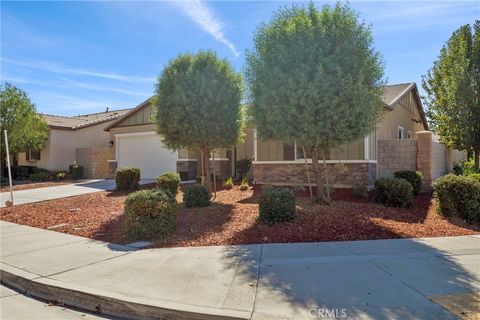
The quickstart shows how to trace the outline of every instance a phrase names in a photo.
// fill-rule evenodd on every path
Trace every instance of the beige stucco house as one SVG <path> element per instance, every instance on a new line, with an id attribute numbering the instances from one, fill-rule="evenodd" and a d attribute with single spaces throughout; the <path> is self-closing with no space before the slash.
<path id="1" fill-rule="evenodd" d="M 22 152 L 16 155 L 16 164 L 22 166 L 34 166 L 46 169 L 52 171 L 68 170 L 69 166 L 75 163 L 85 166 L 85 176 L 95 178 L 104 178 L 108 176 L 108 165 L 107 160 L 111 158 L 113 153 L 113 149 L 109 134 L 103 130 L 108 123 L 112 122 L 125 114 L 130 109 L 127 109 L 74 116 L 41 115 L 49 126 L 49 136 L 44 150 L 31 150 L 27 152 Z M 104 167 L 103 172 L 94 167 Z"/>

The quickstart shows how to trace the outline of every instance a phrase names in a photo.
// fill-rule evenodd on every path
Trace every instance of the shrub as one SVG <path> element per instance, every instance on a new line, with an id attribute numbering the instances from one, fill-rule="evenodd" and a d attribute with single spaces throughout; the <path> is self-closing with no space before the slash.
<path id="1" fill-rule="evenodd" d="M 472 173 L 474 174 L 470 174 L 468 177 L 472 178 L 478 181 L 479 183 L 480 181 L 480 173 Z"/>
<path id="2" fill-rule="evenodd" d="M 29 179 L 32 181 L 37 182 L 41 182 L 50 180 L 51 176 L 49 172 L 48 171 L 43 169 L 44 170 L 39 170 L 29 176 Z"/>
<path id="3" fill-rule="evenodd" d="M 56 172 L 53 172 L 51 175 L 52 180 L 57 181 L 59 181 L 65 178 L 66 176 L 66 172 L 64 171 L 60 171 Z"/>
<path id="4" fill-rule="evenodd" d="M 366 185 L 362 184 L 354 184 L 351 189 L 352 195 L 359 197 L 362 197 L 367 198 L 368 196 L 368 190 Z"/>
<path id="5" fill-rule="evenodd" d="M 194 185 L 187 188 L 184 195 L 183 201 L 186 208 L 205 207 L 210 206 L 210 194 L 208 190 L 205 186 L 199 185 Z"/>
<path id="6" fill-rule="evenodd" d="M 385 205 L 393 207 L 410 207 L 412 203 L 413 197 L 413 187 L 407 180 L 399 178 L 380 178 L 375 182 L 376 196 L 376 201 Z"/>
<path id="7" fill-rule="evenodd" d="M 476 177 L 458 176 L 451 174 L 439 178 L 433 183 L 434 195 L 437 201 L 437 212 L 445 216 L 457 216 L 471 222 L 480 222 L 480 181 L 476 180 Z"/>
<path id="8" fill-rule="evenodd" d="M 242 179 L 241 183 L 240 188 L 241 191 L 245 191 L 248 190 L 249 186 L 249 182 L 247 177 L 245 175 Z"/>
<path id="9" fill-rule="evenodd" d="M 150 239 L 155 238 L 162 239 L 175 230 L 177 219 L 177 207 L 175 202 L 171 198 L 172 195 L 167 191 L 158 189 L 156 190 L 143 190 L 132 193 L 126 198 L 124 209 L 127 237 L 131 240 Z"/>
<path id="10" fill-rule="evenodd" d="M 232 177 L 230 177 L 226 179 L 224 183 L 224 188 L 227 190 L 229 190 L 233 188 L 233 186 L 234 186 Z"/>
<path id="11" fill-rule="evenodd" d="M 167 172 L 157 177 L 157 184 L 158 188 L 162 189 L 167 190 L 175 197 L 177 194 L 179 189 L 180 183 L 180 177 L 178 173 L 172 172 Z"/>
<path id="12" fill-rule="evenodd" d="M 452 170 L 453 174 L 458 175 L 463 175 L 463 170 L 459 163 L 457 163 L 455 162 L 452 168 Z"/>
<path id="13" fill-rule="evenodd" d="M 463 175 L 467 176 L 471 174 L 475 173 L 474 159 L 470 159 L 472 160 L 464 160 L 460 162 L 461 171 Z"/>
<path id="14" fill-rule="evenodd" d="M 83 166 L 77 165 L 70 165 L 69 167 L 69 171 L 70 175 L 73 180 L 78 180 L 83 178 Z"/>
<path id="15" fill-rule="evenodd" d="M 132 191 L 138 188 L 139 184 L 140 176 L 140 169 L 138 168 L 124 167 L 126 168 L 121 168 L 116 170 L 115 178 L 116 186 L 116 191 Z"/>
<path id="16" fill-rule="evenodd" d="M 236 169 L 238 177 L 245 177 L 250 170 L 252 162 L 252 160 L 250 159 L 244 159 L 236 161 Z"/>
<path id="17" fill-rule="evenodd" d="M 15 167 L 11 167 L 11 171 L 12 179 L 17 180 L 23 180 L 29 178 L 30 173 L 28 168 L 23 166 L 13 166 Z"/>
<path id="18" fill-rule="evenodd" d="M 421 172 L 417 171 L 403 170 L 405 171 L 398 171 L 394 173 L 394 177 L 404 179 L 406 180 L 412 185 L 413 189 L 413 193 L 414 195 L 418 195 L 420 193 L 422 185 L 422 180 L 423 176 L 422 176 Z"/>
<path id="19" fill-rule="evenodd" d="M 273 188 L 267 188 L 261 192 L 259 204 L 260 219 L 268 225 L 272 225 L 279 222 L 290 221 L 295 220 L 295 195 L 290 189 L 280 188 L 275 189 Z"/>

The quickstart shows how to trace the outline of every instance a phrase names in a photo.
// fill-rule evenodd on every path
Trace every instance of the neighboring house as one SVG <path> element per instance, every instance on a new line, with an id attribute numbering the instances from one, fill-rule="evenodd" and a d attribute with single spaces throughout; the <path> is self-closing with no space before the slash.
<path id="1" fill-rule="evenodd" d="M 327 159 L 330 181 L 334 188 L 350 187 L 354 185 L 365 185 L 372 189 L 375 180 L 381 176 L 389 176 L 398 170 L 423 170 L 427 183 L 439 175 L 446 173 L 451 166 L 453 157 L 458 157 L 442 145 L 432 139 L 417 88 L 415 83 L 407 83 L 386 86 L 383 98 L 384 108 L 382 120 L 376 130 L 366 137 L 338 148 L 329 151 Z M 187 180 L 192 180 L 201 174 L 198 152 L 185 150 L 171 151 L 165 147 L 156 131 L 156 126 L 152 119 L 153 107 L 150 98 L 106 126 L 105 130 L 110 132 L 110 140 L 114 141 L 115 156 L 110 162 L 112 176 L 115 169 L 129 166 L 140 167 L 142 178 L 153 179 L 162 173 L 168 171 L 177 171 Z M 217 150 L 215 157 L 218 176 L 222 178 L 235 175 L 236 170 L 235 165 L 239 159 L 252 159 L 253 179 L 256 184 L 286 185 L 307 185 L 307 178 L 303 156 L 300 146 L 286 144 L 276 141 L 265 141 L 255 135 L 255 131 L 251 128 L 247 130 L 244 142 L 229 150 Z"/>
<path id="2" fill-rule="evenodd" d="M 124 110 L 108 111 L 84 115 L 72 116 L 42 115 L 44 119 L 49 126 L 49 136 L 44 150 L 31 150 L 17 154 L 16 161 L 19 166 L 34 166 L 46 169 L 52 171 L 68 170 L 70 165 L 76 163 L 85 166 L 85 177 L 92 178 L 104 178 L 108 176 L 108 164 L 106 160 L 111 158 L 113 153 L 112 145 L 109 134 L 103 130 L 105 125 L 124 115 L 129 109 Z M 104 167 L 104 170 L 98 170 L 98 166 Z M 106 161 L 101 161 L 102 156 Z"/>

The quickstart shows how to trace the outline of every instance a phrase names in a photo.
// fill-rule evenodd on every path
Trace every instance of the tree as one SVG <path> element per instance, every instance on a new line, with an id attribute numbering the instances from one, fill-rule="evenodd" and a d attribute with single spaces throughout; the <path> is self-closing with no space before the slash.
<path id="1" fill-rule="evenodd" d="M 359 21 L 358 17 L 348 6 L 337 3 L 333 8 L 325 5 L 320 12 L 311 2 L 309 7 L 301 6 L 280 9 L 269 23 L 261 25 L 256 32 L 253 51 L 247 53 L 247 78 L 253 115 L 259 136 L 265 139 L 272 139 L 303 147 L 311 157 L 317 189 L 317 199 L 329 200 L 329 193 L 324 194 L 318 159 L 320 154 L 324 161 L 324 177 L 328 180 L 327 168 L 325 159 L 330 149 L 366 136 L 375 129 L 380 118 L 382 103 L 381 96 L 384 84 L 383 79 L 383 67 L 379 54 L 374 51 L 371 30 Z"/>
<path id="2" fill-rule="evenodd" d="M 5 166 L 6 154 L 6 150 L 3 131 L 7 129 L 10 154 L 27 151 L 28 149 L 39 150 L 43 149 L 48 138 L 49 130 L 48 126 L 40 115 L 36 113 L 36 109 L 34 105 L 30 100 L 27 93 L 8 83 L 4 83 L 0 88 L 0 125 L 1 133 L 0 142 L 1 161 Z"/>
<path id="3" fill-rule="evenodd" d="M 465 25 L 456 30 L 440 51 L 439 59 L 434 62 L 433 66 L 422 79 L 422 85 L 427 94 L 423 98 L 428 107 L 427 113 L 431 127 L 440 137 L 441 142 L 452 148 L 466 151 L 474 154 L 475 162 L 475 170 L 479 172 L 480 142 L 480 19 L 473 24 L 473 33 L 470 25 Z"/>
<path id="4" fill-rule="evenodd" d="M 243 92 L 243 83 L 241 75 L 235 72 L 228 61 L 219 59 L 216 54 L 210 51 L 202 51 L 196 54 L 182 54 L 170 61 L 159 77 L 156 87 L 156 120 L 158 133 L 162 135 L 164 144 L 171 149 L 197 149 L 201 152 L 203 160 L 202 166 L 207 178 L 206 180 L 208 189 L 212 190 L 211 184 L 209 158 L 213 149 L 233 147 L 241 138 L 242 126 L 242 114 L 240 106 Z"/>

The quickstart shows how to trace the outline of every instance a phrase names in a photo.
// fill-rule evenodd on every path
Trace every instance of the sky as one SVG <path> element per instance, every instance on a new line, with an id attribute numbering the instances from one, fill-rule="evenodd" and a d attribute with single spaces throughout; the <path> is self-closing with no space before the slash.
<path id="1" fill-rule="evenodd" d="M 292 3 L 285 1 L 209 1 L 196 0 L 175 2 L 157 1 L 46 1 L 1 1 L 1 34 L 0 77 L 2 84 L 6 81 L 26 91 L 40 113 L 64 115 L 74 115 L 105 111 L 107 107 L 111 110 L 134 107 L 153 95 L 156 79 L 168 61 L 180 53 L 211 49 L 217 52 L 220 57 L 228 59 L 237 71 L 243 71 L 245 67 L 245 51 L 252 48 L 255 29 L 263 22 L 268 22 L 276 10 Z M 455 30 L 462 25 L 471 24 L 480 17 L 480 1 L 349 1 L 362 19 L 372 27 L 375 48 L 382 55 L 385 67 L 385 75 L 388 83 L 416 82 L 421 90 L 421 77 L 431 67 L 441 48 Z M 317 7 L 335 2 L 317 1 Z"/>

